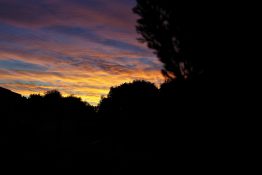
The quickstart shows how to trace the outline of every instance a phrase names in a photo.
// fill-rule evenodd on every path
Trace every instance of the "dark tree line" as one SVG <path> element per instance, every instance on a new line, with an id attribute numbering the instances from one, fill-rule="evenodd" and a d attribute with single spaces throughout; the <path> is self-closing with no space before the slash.
<path id="1" fill-rule="evenodd" d="M 119 86 L 111 88 L 109 94 L 101 100 L 97 107 L 92 106 L 78 98 L 73 96 L 63 97 L 59 91 L 54 90 L 46 92 L 44 95 L 33 94 L 26 98 L 18 94 L 1 87 L 0 97 L 1 115 L 1 135 L 3 139 L 2 146 L 2 159 L 5 159 L 7 165 L 18 166 L 25 169 L 36 168 L 79 169 L 87 167 L 95 171 L 100 171 L 106 167 L 114 172 L 122 171 L 126 173 L 129 171 L 136 171 L 137 169 L 130 169 L 130 161 L 147 161 L 148 163 L 153 160 L 153 154 L 159 147 L 159 142 L 165 128 L 164 123 L 169 120 L 167 116 L 161 115 L 161 111 L 165 109 L 167 103 L 165 93 L 169 93 L 164 85 L 159 89 L 152 83 L 144 81 L 135 81 L 131 83 L 125 83 Z M 111 164 L 101 165 L 106 161 L 111 161 Z"/>
<path id="2" fill-rule="evenodd" d="M 5 89 L 1 89 L 0 96 L 1 120 L 1 135 L 3 139 L 1 143 L 1 147 L 2 159 L 9 165 L 28 170 L 35 168 L 66 168 L 71 168 L 79 163 L 78 159 L 83 161 L 85 164 L 85 160 L 82 156 L 90 157 L 94 155 L 96 151 L 93 145 L 101 136 L 99 129 L 96 125 L 96 121 L 97 115 L 94 107 L 84 102 L 80 99 L 72 96 L 64 97 L 56 90 L 46 92 L 44 96 L 32 94 L 27 98 Z M 77 160 L 74 162 L 71 160 Z"/>
<path id="3" fill-rule="evenodd" d="M 56 90 L 46 92 L 44 95 L 31 95 L 27 98 L 2 88 L 0 94 L 2 139 L 4 137 L 2 152 L 7 164 L 26 169 L 47 167 L 61 170 L 83 170 L 87 172 L 106 172 L 132 174 L 138 171 L 153 172 L 159 170 L 167 163 L 172 163 L 167 159 L 174 156 L 180 163 L 192 156 L 200 160 L 206 156 L 203 151 L 209 150 L 206 144 L 212 144 L 212 136 L 208 127 L 213 127 L 212 123 L 208 123 L 204 117 L 196 114 L 202 114 L 201 101 L 195 100 L 196 96 L 192 89 L 184 89 L 189 86 L 176 81 L 166 82 L 158 88 L 152 83 L 145 81 L 136 81 L 111 88 L 109 94 L 102 98 L 98 106 L 94 107 L 74 96 L 64 97 Z"/>

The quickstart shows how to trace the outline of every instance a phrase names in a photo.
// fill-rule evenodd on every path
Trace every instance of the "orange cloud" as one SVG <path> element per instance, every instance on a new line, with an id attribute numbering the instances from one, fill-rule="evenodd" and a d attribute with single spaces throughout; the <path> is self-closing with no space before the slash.
<path id="1" fill-rule="evenodd" d="M 136 41 L 137 35 L 135 31 L 135 23 L 136 17 L 132 14 L 131 9 L 134 2 L 119 0 L 110 0 L 110 3 L 104 0 L 86 1 L 51 0 L 37 1 L 30 1 L 30 4 L 25 1 L 9 0 L 1 0 L 0 7 L 0 85 L 27 96 L 33 93 L 43 93 L 48 90 L 56 89 L 67 95 L 73 94 L 95 105 L 99 102 L 101 96 L 106 95 L 111 87 L 119 85 L 125 82 L 130 82 L 137 79 L 141 79 L 153 82 L 159 85 L 163 80 L 160 70 L 162 65 L 154 55 L 143 45 Z"/>

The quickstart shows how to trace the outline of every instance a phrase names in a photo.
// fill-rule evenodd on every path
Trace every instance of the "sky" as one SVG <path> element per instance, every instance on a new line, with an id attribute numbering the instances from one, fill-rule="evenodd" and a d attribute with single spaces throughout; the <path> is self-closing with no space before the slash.
<path id="1" fill-rule="evenodd" d="M 54 89 L 58 90 L 65 95 L 74 95 L 79 97 L 93 105 L 97 104 L 102 96 L 106 96 L 109 91 L 110 87 L 119 85 L 125 82 L 130 82 L 137 79 L 150 81 L 158 85 L 163 82 L 163 78 L 160 72 L 162 65 L 147 47 L 136 40 L 139 36 L 136 32 L 135 28 L 137 16 L 133 14 L 132 9 L 135 5 L 135 0 L 0 0 L 0 86 L 11 90 L 26 96 L 30 94 L 42 94 L 46 91 Z"/>

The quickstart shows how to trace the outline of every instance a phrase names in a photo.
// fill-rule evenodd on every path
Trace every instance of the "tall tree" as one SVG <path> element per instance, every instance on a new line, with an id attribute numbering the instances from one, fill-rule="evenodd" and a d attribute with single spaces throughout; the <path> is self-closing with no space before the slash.
<path id="1" fill-rule="evenodd" d="M 141 17 L 137 21 L 136 30 L 143 37 L 139 38 L 139 42 L 147 43 L 148 47 L 154 50 L 154 52 L 164 65 L 164 69 L 162 71 L 163 75 L 169 79 L 189 79 L 202 73 L 203 73 L 203 61 L 201 55 L 197 55 L 197 50 L 200 43 L 198 30 L 201 29 L 201 10 L 193 4 L 183 4 L 177 1 L 161 0 L 137 0 L 137 4 L 133 11 Z"/>

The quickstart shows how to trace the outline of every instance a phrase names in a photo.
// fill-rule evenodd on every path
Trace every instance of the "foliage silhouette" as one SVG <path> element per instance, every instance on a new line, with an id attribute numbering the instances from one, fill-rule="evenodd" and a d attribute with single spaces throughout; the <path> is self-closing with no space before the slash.
<path id="1" fill-rule="evenodd" d="M 26 99 L 19 94 L 15 93 L 3 88 L 0 88 L 0 101 L 2 122 L 1 123 L 1 138 L 4 138 L 1 144 L 1 159 L 5 160 L 7 167 L 14 166 L 27 170 L 32 169 L 32 165 L 35 169 L 46 167 L 47 169 L 56 168 L 75 168 L 82 163 L 87 163 L 91 161 L 102 160 L 101 150 L 98 150 L 98 144 L 94 145 L 95 141 L 101 138 L 101 133 L 97 119 L 97 115 L 94 107 L 83 101 L 79 98 L 73 96 L 67 97 L 63 97 L 59 91 L 54 90 L 46 92 L 44 96 L 33 94 Z M 84 155 L 89 158 L 85 160 Z"/>
<path id="2" fill-rule="evenodd" d="M 120 119 L 126 119 L 130 116 L 132 116 L 133 117 L 128 119 L 132 120 L 137 118 L 133 115 L 145 111 L 149 112 L 156 107 L 157 107 L 158 91 L 158 90 L 154 84 L 149 82 L 143 81 L 138 81 L 138 80 L 131 83 L 125 83 L 119 86 L 111 88 L 107 97 L 102 99 L 98 107 L 99 108 L 99 112 L 102 113 L 112 114 L 112 116 L 120 115 Z"/>
<path id="3" fill-rule="evenodd" d="M 94 107 L 84 102 L 79 98 L 73 96 L 63 97 L 59 91 L 54 90 L 46 92 L 45 95 L 33 94 L 26 99 L 20 95 L 5 89 L 1 89 L 0 98 L 1 107 L 6 108 L 4 113 L 2 109 L 2 116 L 8 120 L 2 121 L 3 137 L 5 139 L 2 158 L 6 160 L 7 165 L 17 166 L 23 169 L 28 169 L 33 165 L 36 169 L 44 166 L 48 168 L 62 168 L 77 169 L 85 167 L 84 164 L 89 164 L 92 169 L 99 168 L 105 159 L 113 160 L 115 164 L 126 162 L 122 166 L 127 166 L 129 160 L 150 160 L 153 147 L 151 143 L 153 142 L 153 126 L 156 122 L 154 116 L 158 110 L 159 91 L 154 84 L 144 81 L 135 81 L 131 83 L 126 83 L 116 87 L 112 87 L 107 97 L 103 99 L 97 108 Z M 7 100 L 9 100 L 8 105 L 5 105 Z"/>
<path id="4" fill-rule="evenodd" d="M 146 169 L 152 167 L 153 157 L 162 158 L 160 154 L 171 155 L 182 158 L 183 156 L 196 153 L 192 150 L 192 144 L 199 144 L 203 135 L 198 128 L 202 126 L 198 120 L 202 120 L 196 116 L 200 101 L 192 101 L 202 96 L 192 90 L 197 87 L 191 81 L 172 81 L 162 84 L 159 90 L 153 83 L 145 81 L 135 81 L 130 83 L 125 83 L 119 86 L 111 88 L 107 97 L 102 98 L 98 107 L 94 107 L 74 96 L 64 97 L 57 91 L 49 91 L 43 96 L 35 94 L 31 95 L 26 99 L 14 93 L 11 96 L 15 95 L 19 100 L 15 99 L 9 101 L 15 104 L 20 101 L 17 105 L 5 106 L 7 112 L 11 109 L 12 113 L 1 113 L 9 120 L 2 122 L 6 125 L 4 134 L 6 139 L 5 150 L 6 154 L 4 158 L 9 159 L 9 165 L 13 160 L 8 156 L 11 154 L 16 158 L 18 167 L 20 161 L 26 162 L 20 165 L 24 168 L 30 168 L 26 165 L 33 165 L 37 168 L 44 166 L 57 168 L 82 169 L 87 164 L 94 170 L 102 166 L 110 168 L 115 167 L 115 171 L 120 171 L 119 167 L 126 167 L 121 170 L 127 174 L 133 172 Z M 148 165 L 138 168 L 132 167 L 130 161 L 140 162 L 147 161 Z M 101 165 L 105 161 L 112 161 L 112 165 Z M 6 103 L 2 97 L 0 100 L 1 106 Z M 174 136 L 177 142 L 173 143 Z M 177 148 L 181 153 L 176 153 Z M 5 91 L 8 95 L 11 91 Z M 152 172 L 156 169 L 152 168 Z M 199 134 L 200 136 L 194 137 Z"/>
<path id="5" fill-rule="evenodd" d="M 222 90 L 217 90 L 219 86 L 223 85 L 216 77 L 223 77 L 219 70 L 220 76 L 216 76 L 218 68 L 222 64 L 226 64 L 225 55 L 221 56 L 225 42 L 218 39 L 224 34 L 221 29 L 226 25 L 222 25 L 217 16 L 222 17 L 221 12 L 216 11 L 213 5 L 207 4 L 202 4 L 198 1 L 194 2 L 189 2 L 161 0 L 137 0 L 137 5 L 133 10 L 139 17 L 136 28 L 141 37 L 139 41 L 146 44 L 151 49 L 152 49 L 164 66 L 162 73 L 166 78 L 166 82 L 161 85 L 159 91 L 159 111 L 157 114 L 162 117 L 158 121 L 157 125 L 160 129 L 158 134 L 162 136 L 157 137 L 158 142 L 163 144 L 158 147 L 161 151 L 159 151 L 158 160 L 167 160 L 168 155 L 175 158 L 173 163 L 182 168 L 188 170 L 187 166 L 197 169 L 206 170 L 206 166 L 213 168 L 217 167 L 208 160 L 217 161 L 213 158 L 223 155 L 223 150 L 219 146 L 218 141 L 222 132 L 219 126 L 223 126 L 228 120 L 222 118 L 223 114 L 215 115 L 221 110 L 220 105 L 216 100 L 222 98 L 221 94 Z M 170 161 L 162 161 L 163 164 L 168 164 Z M 173 169 L 170 166 L 169 170 Z"/>
<path id="6" fill-rule="evenodd" d="M 157 0 L 137 0 L 137 6 L 133 9 L 134 13 L 138 14 L 140 18 L 138 19 L 136 28 L 138 33 L 141 34 L 140 42 L 146 42 L 149 48 L 153 49 L 155 53 L 164 65 L 162 72 L 165 77 L 169 79 L 189 79 L 203 75 L 204 69 L 204 58 L 203 52 L 204 42 L 202 43 L 204 37 L 203 33 L 205 29 L 203 25 L 203 16 L 201 16 L 204 10 L 200 3 L 183 3 L 179 1 Z M 198 45 L 202 45 L 199 48 Z"/>
<path id="7" fill-rule="evenodd" d="M 111 149 L 107 155 L 107 159 L 109 159 L 116 164 L 120 164 L 123 169 L 116 167 L 116 171 L 124 171 L 125 174 L 131 174 L 138 170 L 135 167 L 131 168 L 129 162 L 136 161 L 134 162 L 146 161 L 149 165 L 152 160 L 153 152 L 155 148 L 156 134 L 156 129 L 157 117 L 159 110 L 159 90 L 154 84 L 146 81 L 137 80 L 130 83 L 125 83 L 119 86 L 111 88 L 108 96 L 103 98 L 98 106 L 98 115 L 102 117 L 103 124 L 103 128 L 105 131 L 106 141 L 105 145 Z M 144 163 L 144 171 L 146 166 Z"/>

